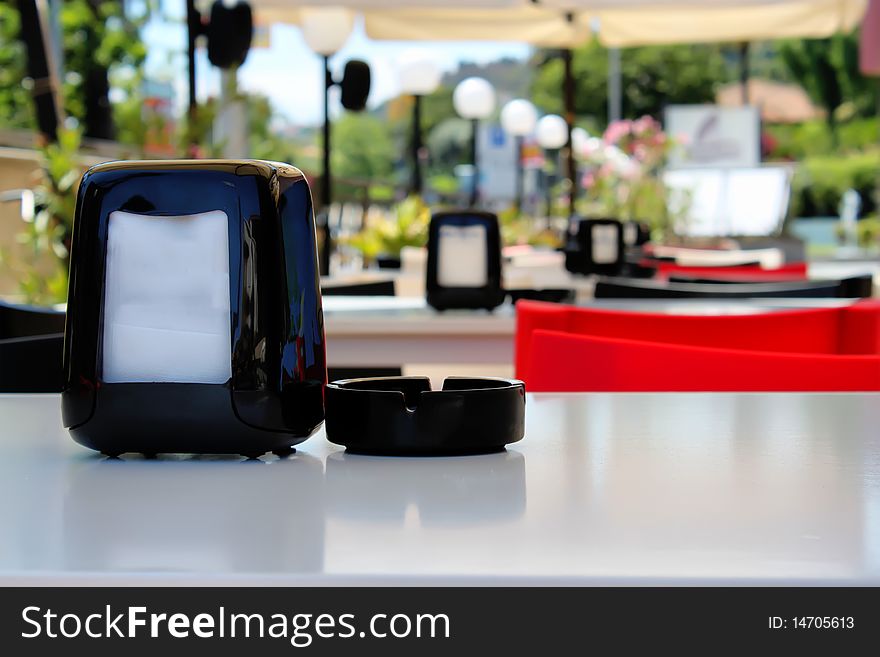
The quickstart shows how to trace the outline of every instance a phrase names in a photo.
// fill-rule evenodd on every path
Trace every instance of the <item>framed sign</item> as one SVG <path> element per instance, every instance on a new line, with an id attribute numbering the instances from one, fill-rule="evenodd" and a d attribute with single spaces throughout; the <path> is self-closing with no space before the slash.
<path id="1" fill-rule="evenodd" d="M 670 154 L 669 168 L 707 167 L 711 168 L 756 167 L 761 162 L 760 141 L 760 113 L 758 108 L 753 106 L 733 107 L 723 107 L 715 105 L 671 105 L 665 109 L 664 123 L 666 132 L 680 143 Z"/>

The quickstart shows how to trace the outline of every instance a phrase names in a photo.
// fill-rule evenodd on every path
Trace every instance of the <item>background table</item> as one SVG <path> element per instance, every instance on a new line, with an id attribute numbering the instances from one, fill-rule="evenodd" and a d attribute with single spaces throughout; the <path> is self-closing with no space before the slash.
<path id="1" fill-rule="evenodd" d="M 425 459 L 368 457 L 346 454 L 315 434 L 293 458 L 248 462 L 222 457 L 172 457 L 156 460 L 106 460 L 73 443 L 61 428 L 57 396 L 0 396 L 0 529 L 0 585 L 57 584 L 641 584 L 880 584 L 880 394 L 594 394 L 590 395 L 532 395 L 527 402 L 527 437 L 507 452 L 483 456 Z"/>
<path id="2" fill-rule="evenodd" d="M 492 364 L 509 365 L 512 375 L 515 312 L 511 304 L 502 305 L 493 312 L 456 310 L 438 312 L 427 306 L 423 298 L 399 297 L 339 297 L 324 297 L 325 328 L 327 336 L 327 356 L 329 366 L 356 367 L 380 367 L 410 364 Z M 594 300 L 580 305 L 588 307 L 685 314 L 745 314 L 791 308 L 836 307 L 853 303 L 848 299 L 755 299 L 723 301 L 674 299 L 664 300 L 623 299 L 619 300 Z"/>

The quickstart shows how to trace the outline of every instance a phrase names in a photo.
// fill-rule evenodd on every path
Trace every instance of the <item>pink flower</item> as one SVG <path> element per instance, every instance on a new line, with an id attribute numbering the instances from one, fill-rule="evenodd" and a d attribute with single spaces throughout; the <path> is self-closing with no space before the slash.
<path id="1" fill-rule="evenodd" d="M 584 174 L 582 178 L 582 184 L 583 188 L 588 189 L 592 188 L 596 182 L 596 175 L 591 171 Z"/>
<path id="2" fill-rule="evenodd" d="M 633 122 L 632 131 L 636 136 L 642 136 L 654 131 L 659 130 L 659 124 L 650 115 L 645 115 Z"/>
<path id="3" fill-rule="evenodd" d="M 619 173 L 624 180 L 631 181 L 635 180 L 641 176 L 641 168 L 634 160 L 628 160 L 619 165 L 618 168 Z"/>
<path id="4" fill-rule="evenodd" d="M 631 120 L 621 120 L 610 123 L 606 130 L 603 137 L 606 144 L 614 144 L 621 140 L 624 137 L 630 134 L 632 125 Z"/>

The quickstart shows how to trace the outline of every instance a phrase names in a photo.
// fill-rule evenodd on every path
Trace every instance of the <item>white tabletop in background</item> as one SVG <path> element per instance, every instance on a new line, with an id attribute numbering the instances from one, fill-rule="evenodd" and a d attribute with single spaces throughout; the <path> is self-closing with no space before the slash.
<path id="1" fill-rule="evenodd" d="M 479 583 L 680 584 L 743 583 L 880 584 L 880 396 L 873 394 L 593 394 L 529 396 L 526 438 L 505 453 L 470 457 L 410 459 L 348 455 L 316 434 L 290 459 L 247 462 L 224 458 L 189 458 L 106 460 L 73 443 L 60 426 L 57 396 L 0 396 L 0 584 L 414 584 Z"/>
<path id="2" fill-rule="evenodd" d="M 403 334 L 438 333 L 446 334 L 475 333 L 512 334 L 515 324 L 515 312 L 512 304 L 506 303 L 492 311 L 478 310 L 450 310 L 439 312 L 428 306 L 424 298 L 412 297 L 348 296 L 326 296 L 323 302 L 327 335 Z M 825 298 L 757 298 L 728 300 L 702 299 L 595 299 L 578 305 L 583 307 L 677 314 L 745 314 L 795 308 L 841 307 L 853 303 L 851 299 Z"/>

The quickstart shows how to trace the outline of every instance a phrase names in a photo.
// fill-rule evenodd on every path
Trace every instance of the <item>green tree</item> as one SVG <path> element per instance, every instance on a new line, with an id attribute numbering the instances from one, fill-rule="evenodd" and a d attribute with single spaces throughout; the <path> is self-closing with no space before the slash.
<path id="1" fill-rule="evenodd" d="M 431 158 L 432 170 L 452 171 L 455 166 L 469 160 L 472 129 L 469 120 L 453 117 L 445 120 L 435 126 L 427 136 L 427 142 Z"/>
<path id="2" fill-rule="evenodd" d="M 112 109 L 105 105 L 111 77 L 124 96 L 138 95 L 142 77 L 142 68 L 147 49 L 139 37 L 140 27 L 148 14 L 151 2 L 143 2 L 144 12 L 140 17 L 132 18 L 125 14 L 123 3 L 118 0 L 67 0 L 61 5 L 60 18 L 64 64 L 63 94 L 66 113 L 91 130 L 107 136 L 114 134 L 113 126 L 102 125 L 112 120 Z"/>
<path id="3" fill-rule="evenodd" d="M 332 159 L 333 175 L 336 180 L 334 191 L 341 198 L 351 198 L 354 194 L 355 188 L 370 184 L 388 185 L 392 180 L 394 162 L 398 159 L 399 153 L 395 147 L 388 124 L 372 114 L 346 112 L 333 123 L 332 144 Z"/>
<path id="4" fill-rule="evenodd" d="M 271 127 L 275 114 L 268 98 L 258 94 L 248 94 L 247 98 L 248 112 L 248 129 L 252 157 L 259 159 L 265 159 L 290 163 L 295 165 L 298 159 L 299 150 L 295 144 L 272 131 Z"/>
<path id="5" fill-rule="evenodd" d="M 731 78 L 724 60 L 722 45 L 677 45 L 673 46 L 654 46 L 621 50 L 622 106 L 623 116 L 632 118 L 646 114 L 658 117 L 667 104 L 713 102 L 717 86 Z M 573 70 L 575 78 L 575 109 L 578 116 L 591 117 L 603 124 L 607 122 L 608 50 L 594 40 L 575 50 L 573 58 Z M 532 87 L 533 101 L 546 112 L 563 113 L 563 62 L 556 51 L 543 51 L 536 56 L 539 69 Z"/>
<path id="6" fill-rule="evenodd" d="M 858 65 L 858 38 L 856 32 L 845 35 L 837 35 L 823 39 L 810 39 L 785 41 L 780 43 L 779 52 L 792 78 L 805 89 L 812 99 L 826 111 L 826 120 L 833 132 L 839 120 L 856 116 L 869 116 L 875 111 L 877 100 L 877 88 L 874 82 L 861 74 Z"/>
<path id="7" fill-rule="evenodd" d="M 11 3 L 2 3 L 0 7 L 0 127 L 27 129 L 34 127 L 34 115 L 30 95 L 22 83 L 26 75 L 25 66 L 25 51 L 23 43 L 19 40 L 20 26 L 19 12 Z"/>

